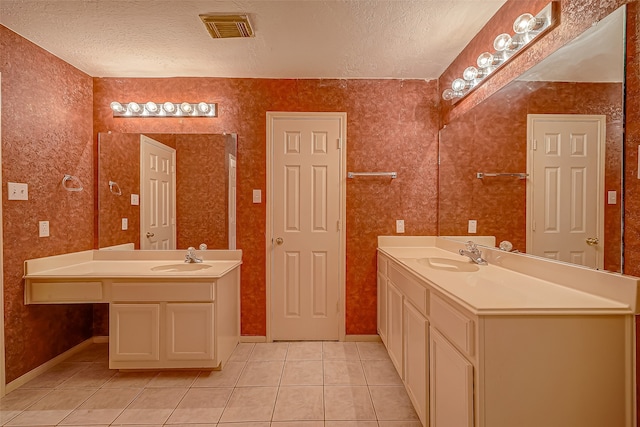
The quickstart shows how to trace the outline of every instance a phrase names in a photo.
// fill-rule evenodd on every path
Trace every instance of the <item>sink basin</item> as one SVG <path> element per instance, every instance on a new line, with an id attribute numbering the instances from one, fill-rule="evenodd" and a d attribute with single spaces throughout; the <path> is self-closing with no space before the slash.
<path id="1" fill-rule="evenodd" d="M 434 257 L 429 257 L 427 258 L 421 258 L 416 261 L 421 264 L 429 267 L 434 269 L 455 272 L 474 272 L 479 270 L 479 266 L 470 262 L 446 258 Z"/>
<path id="2" fill-rule="evenodd" d="M 182 263 L 180 264 L 173 264 L 156 266 L 151 268 L 152 271 L 175 272 L 180 272 L 195 271 L 200 270 L 207 269 L 212 266 L 208 264 L 196 263 Z"/>

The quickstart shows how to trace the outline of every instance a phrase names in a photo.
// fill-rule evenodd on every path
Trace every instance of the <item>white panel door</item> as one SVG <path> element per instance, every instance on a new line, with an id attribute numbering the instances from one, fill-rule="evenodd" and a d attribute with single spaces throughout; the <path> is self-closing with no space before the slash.
<path id="1" fill-rule="evenodd" d="M 237 179 L 237 168 L 236 157 L 229 153 L 229 173 L 228 216 L 228 247 L 231 251 L 236 249 L 236 225 L 237 221 L 236 212 L 236 201 Z"/>
<path id="2" fill-rule="evenodd" d="M 341 321 L 339 305 L 344 255 L 342 245 L 341 217 L 342 179 L 341 165 L 342 153 L 340 146 L 345 130 L 344 114 L 329 116 L 313 113 L 301 117 L 279 116 L 275 113 L 270 113 L 268 120 L 272 167 L 270 202 L 272 212 L 270 228 L 273 242 L 271 246 L 271 339 L 276 340 L 339 340 Z"/>
<path id="3" fill-rule="evenodd" d="M 603 207 L 604 175 L 603 171 L 605 136 L 605 116 L 563 115 L 528 115 L 528 131 L 531 148 L 528 167 L 530 175 L 527 212 L 528 220 L 527 252 L 549 258 L 602 269 L 603 261 Z"/>
<path id="4" fill-rule="evenodd" d="M 140 215 L 141 249 L 176 249 L 175 199 L 175 149 L 174 149 L 141 134 L 141 160 L 140 165 L 141 175 L 140 186 L 141 198 Z"/>

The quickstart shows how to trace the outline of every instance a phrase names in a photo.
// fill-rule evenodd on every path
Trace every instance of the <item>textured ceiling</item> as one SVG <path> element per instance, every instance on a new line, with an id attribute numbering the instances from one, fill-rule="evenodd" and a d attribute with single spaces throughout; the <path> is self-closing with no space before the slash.
<path id="1" fill-rule="evenodd" d="M 491 16 L 504 4 L 505 0 L 324 0 L 275 1 L 116 0 L 0 0 L 0 23 L 93 77 L 164 77 L 181 76 L 204 77 L 315 78 L 407 78 L 434 79 L 438 77 Z M 215 12 L 244 13 L 249 14 L 256 37 L 245 39 L 211 39 L 199 18 L 200 14 Z"/>

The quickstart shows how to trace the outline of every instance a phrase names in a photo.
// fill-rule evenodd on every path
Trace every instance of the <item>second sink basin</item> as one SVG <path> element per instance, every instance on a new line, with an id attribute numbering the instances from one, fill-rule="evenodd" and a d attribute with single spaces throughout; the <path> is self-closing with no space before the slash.
<path id="1" fill-rule="evenodd" d="M 446 258 L 436 257 L 430 257 L 426 258 L 421 258 L 416 261 L 421 264 L 434 269 L 455 272 L 474 272 L 479 270 L 478 266 L 469 262 Z"/>
<path id="2" fill-rule="evenodd" d="M 151 268 L 152 271 L 175 272 L 188 271 L 195 271 L 200 270 L 207 269 L 212 266 L 208 264 L 196 263 L 180 263 L 178 264 L 173 264 L 156 266 Z"/>

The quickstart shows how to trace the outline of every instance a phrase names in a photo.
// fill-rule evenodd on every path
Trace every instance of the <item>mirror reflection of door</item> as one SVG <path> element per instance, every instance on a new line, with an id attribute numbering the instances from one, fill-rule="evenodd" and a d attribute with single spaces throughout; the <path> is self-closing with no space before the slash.
<path id="1" fill-rule="evenodd" d="M 229 163 L 228 204 L 228 241 L 229 249 L 232 250 L 236 249 L 236 225 L 237 221 L 236 216 L 236 206 L 237 170 L 236 158 L 233 154 L 229 154 Z"/>
<path id="2" fill-rule="evenodd" d="M 606 116 L 596 115 L 533 115 L 528 115 L 527 133 L 530 144 L 528 170 L 530 179 L 527 197 L 527 253 L 595 268 L 603 268 L 603 237 L 604 223 L 602 210 L 604 185 L 604 156 Z"/>
<path id="3" fill-rule="evenodd" d="M 144 135 L 140 135 L 140 169 L 141 173 L 140 182 L 141 197 L 140 202 L 140 233 L 141 249 L 176 249 L 176 227 L 175 220 L 176 204 L 175 190 L 176 186 L 175 173 L 175 149 L 165 145 Z"/>

